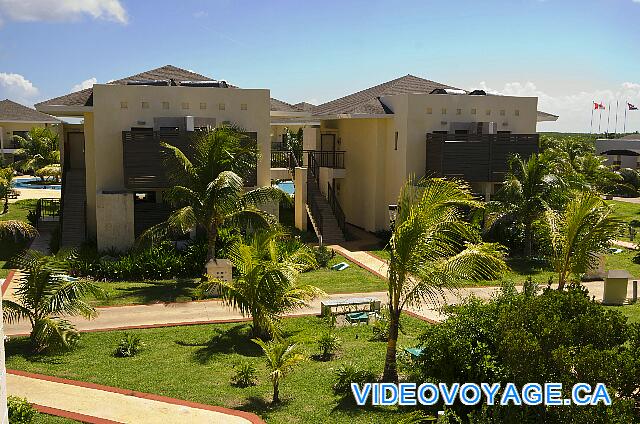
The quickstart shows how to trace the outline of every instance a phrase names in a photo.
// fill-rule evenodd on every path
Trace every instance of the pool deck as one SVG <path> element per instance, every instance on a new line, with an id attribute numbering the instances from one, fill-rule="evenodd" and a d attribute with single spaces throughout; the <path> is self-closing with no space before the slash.
<path id="1" fill-rule="evenodd" d="M 16 187 L 15 189 L 18 193 L 18 198 L 14 199 L 9 199 L 9 203 L 13 203 L 19 200 L 31 199 L 48 198 L 61 198 L 61 190 L 49 189 L 38 189 L 24 188 Z M 26 180 L 30 180 L 34 177 L 28 176 L 18 176 L 14 178 L 14 181 Z"/>

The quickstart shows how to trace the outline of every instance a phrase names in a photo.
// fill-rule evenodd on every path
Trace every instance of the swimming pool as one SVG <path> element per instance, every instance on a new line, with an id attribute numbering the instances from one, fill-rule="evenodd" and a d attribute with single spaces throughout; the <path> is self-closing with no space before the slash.
<path id="1" fill-rule="evenodd" d="M 274 184 L 274 186 L 280 189 L 290 195 L 293 195 L 295 191 L 294 181 L 281 181 L 278 183 Z"/>
<path id="2" fill-rule="evenodd" d="M 33 184 L 28 182 L 39 182 L 41 178 L 33 177 L 29 177 L 27 178 L 15 178 L 12 182 L 12 187 L 16 188 L 35 189 L 42 189 L 61 190 L 61 185 L 59 184 L 45 185 L 47 184 Z"/>

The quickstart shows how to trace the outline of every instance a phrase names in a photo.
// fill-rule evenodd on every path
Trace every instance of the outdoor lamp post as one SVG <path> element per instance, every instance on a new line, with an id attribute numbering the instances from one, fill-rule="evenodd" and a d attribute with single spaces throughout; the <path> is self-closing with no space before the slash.
<path id="1" fill-rule="evenodd" d="M 397 217 L 398 207 L 396 204 L 389 204 L 388 207 L 389 216 L 390 228 L 393 231 Z"/>

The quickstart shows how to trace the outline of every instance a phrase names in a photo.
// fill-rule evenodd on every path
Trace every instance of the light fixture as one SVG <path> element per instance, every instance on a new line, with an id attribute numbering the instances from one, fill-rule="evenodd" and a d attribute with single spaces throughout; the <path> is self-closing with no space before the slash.
<path id="1" fill-rule="evenodd" d="M 395 204 L 392 204 L 388 205 L 388 211 L 389 215 L 390 227 L 393 229 L 394 226 L 397 218 L 398 208 L 399 207 Z"/>

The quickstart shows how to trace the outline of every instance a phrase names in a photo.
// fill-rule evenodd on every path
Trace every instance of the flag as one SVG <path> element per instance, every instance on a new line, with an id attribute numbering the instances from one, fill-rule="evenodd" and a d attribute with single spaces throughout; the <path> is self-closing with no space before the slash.
<path id="1" fill-rule="evenodd" d="M 600 103 L 594 102 L 594 109 L 596 110 L 601 109 L 605 109 L 605 107 L 603 103 Z"/>
<path id="2" fill-rule="evenodd" d="M 632 104 L 627 102 L 628 108 L 630 110 L 638 110 L 638 107 Z"/>

